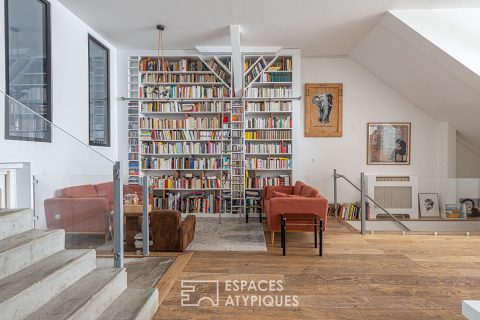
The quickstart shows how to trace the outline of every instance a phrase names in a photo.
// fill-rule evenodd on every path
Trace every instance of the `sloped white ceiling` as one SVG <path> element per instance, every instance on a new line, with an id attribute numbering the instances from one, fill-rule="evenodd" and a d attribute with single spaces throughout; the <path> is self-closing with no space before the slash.
<path id="1" fill-rule="evenodd" d="M 480 150 L 480 79 L 478 75 L 392 14 L 388 12 L 381 20 L 354 49 L 350 55 L 353 59 L 412 102 L 436 119 L 450 122 L 458 131 L 459 136 L 467 141 L 476 148 Z"/>
<path id="2" fill-rule="evenodd" d="M 383 14 L 389 10 L 400 9 L 470 7 L 480 7 L 480 1 L 476 0 L 100 0 L 58 0 L 114 45 L 121 49 L 152 49 L 156 47 L 156 36 L 155 25 L 161 23 L 165 25 L 164 41 L 166 49 L 192 49 L 196 46 L 215 45 L 229 45 L 229 24 L 240 24 L 242 33 L 242 46 L 277 46 L 302 49 L 303 56 L 348 55 L 357 42 L 361 39 L 376 25 Z"/>

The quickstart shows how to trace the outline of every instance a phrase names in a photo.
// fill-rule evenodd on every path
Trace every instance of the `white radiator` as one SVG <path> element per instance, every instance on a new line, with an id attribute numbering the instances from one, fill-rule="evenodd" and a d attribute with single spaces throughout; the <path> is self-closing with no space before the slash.
<path id="1" fill-rule="evenodd" d="M 392 214 L 408 214 L 411 219 L 418 219 L 418 177 L 414 176 L 400 175 L 367 175 L 367 193 L 372 197 L 383 207 Z M 379 214 L 384 214 L 383 210 L 376 206 L 372 203 L 370 207 L 371 211 L 370 215 L 373 219 Z"/>

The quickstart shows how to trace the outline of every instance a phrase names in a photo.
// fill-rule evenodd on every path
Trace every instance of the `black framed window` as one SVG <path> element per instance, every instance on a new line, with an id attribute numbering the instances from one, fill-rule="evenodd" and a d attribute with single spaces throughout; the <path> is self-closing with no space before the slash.
<path id="1" fill-rule="evenodd" d="M 6 98 L 5 139 L 51 142 L 51 128 L 48 122 L 42 118 L 52 121 L 51 76 L 50 17 L 50 4 L 44 0 L 5 0 L 5 27 L 6 69 L 6 92 L 15 99 Z M 32 112 L 21 105 L 27 106 Z"/>
<path id="2" fill-rule="evenodd" d="M 89 141 L 90 145 L 103 146 L 110 146 L 110 116 L 109 81 L 109 50 L 96 39 L 89 35 L 89 110 Z"/>

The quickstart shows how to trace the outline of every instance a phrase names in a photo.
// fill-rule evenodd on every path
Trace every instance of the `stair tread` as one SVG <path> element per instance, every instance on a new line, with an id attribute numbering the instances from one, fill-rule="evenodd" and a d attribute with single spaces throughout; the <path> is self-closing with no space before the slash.
<path id="1" fill-rule="evenodd" d="M 25 211 L 29 210 L 27 209 L 0 209 L 0 218 L 6 217 L 12 215 Z"/>
<path id="2" fill-rule="evenodd" d="M 58 229 L 60 230 L 41 230 L 34 229 L 9 237 L 0 241 L 0 254 L 1 254 L 17 247 L 20 247 L 29 243 L 30 242 L 50 236 L 57 233 L 62 233 L 65 231 Z"/>
<path id="3" fill-rule="evenodd" d="M 63 292 L 38 310 L 26 318 L 28 320 L 38 319 L 39 320 L 56 319 L 54 320 L 68 319 L 73 314 L 118 275 L 119 273 L 124 272 L 124 269 L 106 268 L 97 268 L 82 278 Z"/>
<path id="4" fill-rule="evenodd" d="M 137 288 L 127 288 L 109 307 L 97 320 L 109 320 L 113 319 L 118 320 L 130 320 L 134 319 L 143 307 L 148 300 L 154 293 L 156 289 L 152 288 L 139 289 Z"/>
<path id="5" fill-rule="evenodd" d="M 65 267 L 66 267 L 72 262 L 94 250 L 92 249 L 80 249 L 78 250 L 63 250 L 33 264 L 7 277 L 0 280 L 0 303 L 1 303 L 16 295 L 26 289 L 34 285 Z"/>

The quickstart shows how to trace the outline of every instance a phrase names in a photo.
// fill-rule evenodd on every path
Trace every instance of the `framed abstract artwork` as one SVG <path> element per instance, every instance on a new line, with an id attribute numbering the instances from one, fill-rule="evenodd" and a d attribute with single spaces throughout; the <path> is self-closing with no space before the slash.
<path id="1" fill-rule="evenodd" d="M 372 165 L 410 165 L 411 127 L 411 123 L 392 123 L 368 123 L 367 150 L 367 164 Z"/>
<path id="2" fill-rule="evenodd" d="M 321 83 L 319 84 L 305 84 L 305 137 L 341 137 L 343 134 L 343 83 Z"/>

